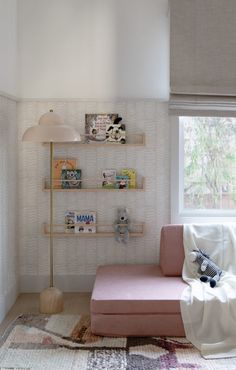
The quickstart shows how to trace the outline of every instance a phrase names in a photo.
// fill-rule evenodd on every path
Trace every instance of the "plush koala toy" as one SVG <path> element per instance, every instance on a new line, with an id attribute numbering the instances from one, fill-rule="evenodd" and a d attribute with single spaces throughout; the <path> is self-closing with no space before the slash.
<path id="1" fill-rule="evenodd" d="M 130 225 L 131 225 L 130 221 L 128 217 L 128 210 L 125 208 L 122 208 L 118 209 L 118 216 L 116 221 L 114 224 L 115 234 L 115 238 L 117 242 L 127 244 L 129 237 Z"/>
<path id="2" fill-rule="evenodd" d="M 214 288 L 219 280 L 222 273 L 222 270 L 212 261 L 211 260 L 208 255 L 204 253 L 199 249 L 200 250 L 195 250 L 189 254 L 189 258 L 191 262 L 197 262 L 199 265 L 199 269 L 198 271 L 201 276 L 200 279 L 203 282 L 209 282 L 211 287 Z"/>

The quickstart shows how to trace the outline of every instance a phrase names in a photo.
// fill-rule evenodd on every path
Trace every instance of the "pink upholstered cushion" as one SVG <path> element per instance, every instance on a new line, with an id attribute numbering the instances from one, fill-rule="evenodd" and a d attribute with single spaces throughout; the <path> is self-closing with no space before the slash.
<path id="1" fill-rule="evenodd" d="M 162 227 L 161 233 L 160 252 L 160 266 L 164 275 L 167 276 L 182 276 L 182 270 L 184 259 L 183 235 L 183 225 L 167 225 Z"/>
<path id="2" fill-rule="evenodd" d="M 98 268 L 96 279 L 91 300 L 91 309 L 92 313 L 112 314 L 141 314 L 162 313 L 167 314 L 180 313 L 180 299 L 182 292 L 186 285 L 180 277 L 164 277 L 159 266 L 155 265 L 112 265 L 110 266 L 102 266 Z"/>

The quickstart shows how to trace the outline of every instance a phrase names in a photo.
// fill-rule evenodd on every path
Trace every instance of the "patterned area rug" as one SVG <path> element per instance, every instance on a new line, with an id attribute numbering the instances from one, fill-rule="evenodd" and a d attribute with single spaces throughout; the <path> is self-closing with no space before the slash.
<path id="1" fill-rule="evenodd" d="M 236 370 L 236 358 L 215 360 L 204 360 L 199 353 L 185 338 L 157 337 L 110 338 L 91 335 L 89 318 L 84 316 L 61 315 L 23 315 L 17 318 L 8 328 L 0 342 L 0 369 L 35 370 L 131 370 L 185 370 L 189 369 L 196 370 L 200 369 L 207 370 Z"/>

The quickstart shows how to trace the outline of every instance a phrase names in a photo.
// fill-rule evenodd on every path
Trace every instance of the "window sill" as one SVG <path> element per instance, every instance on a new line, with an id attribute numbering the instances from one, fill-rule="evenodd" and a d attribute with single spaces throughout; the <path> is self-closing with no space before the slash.
<path id="1" fill-rule="evenodd" d="M 184 211 L 178 214 L 174 215 L 172 214 L 171 224 L 175 224 L 198 223 L 224 223 L 228 222 L 229 223 L 236 222 L 236 210 L 229 211 L 219 210 L 191 210 L 187 211 Z"/>

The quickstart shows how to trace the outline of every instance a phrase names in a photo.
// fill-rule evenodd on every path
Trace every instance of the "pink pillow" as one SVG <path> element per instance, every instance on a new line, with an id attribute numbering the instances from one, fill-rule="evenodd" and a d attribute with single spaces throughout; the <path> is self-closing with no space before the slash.
<path id="1" fill-rule="evenodd" d="M 182 271 L 184 259 L 183 235 L 183 225 L 166 225 L 162 227 L 161 233 L 160 250 L 160 266 L 164 275 L 167 276 L 182 276 Z"/>

